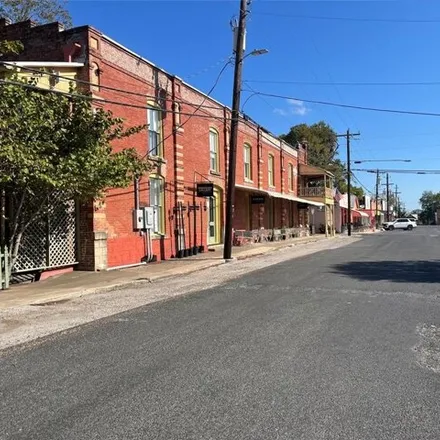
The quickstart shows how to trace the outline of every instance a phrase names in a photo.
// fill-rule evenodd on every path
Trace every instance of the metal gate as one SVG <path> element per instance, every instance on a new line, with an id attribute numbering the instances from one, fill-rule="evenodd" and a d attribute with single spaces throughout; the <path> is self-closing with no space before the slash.
<path id="1" fill-rule="evenodd" d="M 71 265 L 77 263 L 76 216 L 76 208 L 74 200 L 69 202 L 57 203 L 50 207 L 48 215 L 47 215 L 35 222 L 25 231 L 21 244 L 17 260 L 12 271 L 13 273 L 28 272 Z"/>

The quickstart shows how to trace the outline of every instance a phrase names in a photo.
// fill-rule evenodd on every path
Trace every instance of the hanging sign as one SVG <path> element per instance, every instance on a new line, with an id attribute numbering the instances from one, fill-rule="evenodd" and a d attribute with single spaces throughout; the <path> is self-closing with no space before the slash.
<path id="1" fill-rule="evenodd" d="M 197 196 L 200 197 L 213 197 L 214 190 L 214 186 L 213 183 L 197 183 Z"/>
<path id="2" fill-rule="evenodd" d="M 265 202 L 265 196 L 263 195 L 252 195 L 251 198 L 251 204 L 264 204 Z"/>

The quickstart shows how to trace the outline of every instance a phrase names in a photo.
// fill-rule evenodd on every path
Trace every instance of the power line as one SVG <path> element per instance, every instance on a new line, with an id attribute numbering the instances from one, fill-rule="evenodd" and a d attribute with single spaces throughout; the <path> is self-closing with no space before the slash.
<path id="1" fill-rule="evenodd" d="M 206 95 L 205 95 L 203 100 L 202 101 L 194 111 L 187 119 L 187 120 L 180 124 L 180 128 L 181 128 L 193 117 L 194 117 L 206 100 L 214 90 L 218 84 L 223 73 L 226 69 L 231 63 L 231 59 L 228 59 L 227 63 L 224 65 L 217 76 L 215 81 L 213 85 Z M 161 147 L 167 139 L 174 135 L 174 129 L 170 134 L 163 139 L 162 139 L 160 145 L 161 143 Z M 151 151 L 152 150 L 149 150 L 146 155 L 148 155 Z M 158 148 L 155 145 L 153 149 L 154 149 Z M 224 120 L 224 118 L 221 119 Z"/>
<path id="2" fill-rule="evenodd" d="M 135 96 L 143 98 L 149 98 L 156 99 L 156 96 L 127 90 L 99 84 L 99 85 L 92 83 L 92 82 L 60 75 L 56 73 L 52 72 L 42 71 L 41 69 L 37 69 L 25 66 L 20 66 L 13 62 L 0 61 L 0 65 L 4 65 L 14 67 L 18 67 L 22 70 L 29 72 L 34 73 L 41 75 L 43 74 L 49 76 L 69 82 L 74 82 L 78 84 L 88 85 L 94 87 L 99 87 L 99 89 L 113 91 L 122 93 L 131 96 Z M 188 101 L 179 100 L 180 103 L 186 104 L 194 107 L 197 105 Z M 210 109 L 214 109 L 218 110 L 218 106 L 203 106 L 203 108 Z M 165 98 L 164 101 L 173 101 L 173 98 Z M 169 95 L 171 93 L 165 90 L 166 94 Z"/>
<path id="3" fill-rule="evenodd" d="M 322 55 L 317 46 L 314 40 L 313 35 L 310 35 L 310 40 L 315 51 L 318 56 L 318 58 L 322 60 L 321 63 L 322 61 L 323 64 L 325 59 Z M 333 84 L 334 86 L 334 90 L 336 91 L 337 97 L 341 103 L 345 103 L 340 92 L 337 86 L 338 85 Z M 346 127 L 351 125 L 347 123 L 345 119 L 340 113 L 337 108 L 336 112 L 339 117 L 343 123 Z M 334 83 L 334 82 L 329 69 L 327 69 L 327 75 L 330 81 Z M 325 68 L 325 64 L 324 64 L 324 68 Z M 352 118 L 349 119 L 353 120 Z"/>
<path id="4" fill-rule="evenodd" d="M 257 79 L 253 80 L 252 79 L 245 81 L 248 83 L 276 84 L 290 84 L 297 85 L 320 86 L 421 86 L 440 85 L 440 81 L 431 81 L 405 82 L 343 82 L 345 81 L 337 82 L 328 82 L 310 81 L 288 80 L 261 80 Z"/>
<path id="5" fill-rule="evenodd" d="M 253 14 L 258 15 L 270 16 L 279 17 L 299 19 L 321 20 L 336 21 L 362 22 L 381 23 L 405 23 L 409 24 L 422 23 L 440 23 L 440 19 L 415 19 L 377 18 L 355 17 L 340 17 L 322 16 L 300 15 L 297 14 L 293 15 L 270 12 L 253 12 Z"/>
<path id="6" fill-rule="evenodd" d="M 189 79 L 200 75 L 205 73 L 227 61 L 231 59 L 231 56 L 229 55 L 226 57 L 224 57 L 215 63 L 211 65 L 192 74 L 187 75 L 183 78 L 185 78 Z"/>
<path id="7" fill-rule="evenodd" d="M 61 95 L 78 99 L 82 99 L 90 101 L 96 101 L 99 103 L 104 103 L 116 105 L 125 107 L 141 109 L 148 110 L 159 110 L 158 107 L 149 105 L 140 105 L 125 103 L 118 101 L 111 100 L 99 98 L 91 96 L 74 93 L 65 92 L 57 90 L 43 89 L 37 86 L 30 84 L 14 81 L 0 79 L 0 85 L 10 85 L 19 86 L 28 89 L 34 90 L 42 93 L 45 92 L 53 93 Z M 196 115 L 196 117 L 210 119 L 225 120 L 225 117 L 219 117 L 211 115 Z M 195 113 L 180 113 L 181 115 L 193 117 Z M 173 113 L 173 110 L 166 110 L 160 109 L 161 112 L 168 113 Z"/>
<path id="8" fill-rule="evenodd" d="M 379 169 L 379 173 L 384 173 L 409 174 L 440 174 L 440 170 L 430 169 Z M 353 171 L 361 172 L 376 173 L 377 173 L 378 169 L 353 169 Z"/>
<path id="9" fill-rule="evenodd" d="M 352 175 L 352 176 L 357 183 L 365 190 L 371 195 L 374 195 L 374 192 L 370 190 L 363 184 L 362 183 L 353 172 Z"/>
<path id="10" fill-rule="evenodd" d="M 65 92 L 57 90 L 44 89 L 30 84 L 0 79 L 0 85 L 10 85 L 19 86 L 28 89 L 46 93 L 48 92 L 79 99 L 83 99 L 91 101 L 97 101 L 100 103 L 105 103 L 140 109 L 147 109 L 158 110 L 158 108 L 154 106 L 149 106 L 124 103 L 117 101 L 107 100 L 86 95 Z M 207 115 L 196 115 L 193 113 L 179 113 L 185 116 L 219 120 L 225 122 L 232 120 L 229 118 Z M 262 127 L 255 123 L 257 127 L 251 124 L 246 119 L 242 118 L 240 122 L 256 132 Z M 265 138 L 265 141 L 278 148 L 279 148 L 279 144 L 274 143 L 269 139 Z M 167 113 L 172 113 L 172 110 L 160 110 Z M 247 134 L 246 132 L 241 130 L 242 134 Z M 277 135 L 270 134 L 274 137 L 277 138 Z"/>
<path id="11" fill-rule="evenodd" d="M 330 102 L 327 101 L 309 100 L 298 97 L 288 96 L 261 92 L 257 92 L 263 96 L 282 99 L 289 99 L 293 100 L 302 101 L 308 103 L 337 107 L 349 108 L 353 109 L 369 111 L 389 113 L 402 114 L 424 116 L 440 117 L 440 113 L 428 112 L 411 111 L 370 107 Z"/>

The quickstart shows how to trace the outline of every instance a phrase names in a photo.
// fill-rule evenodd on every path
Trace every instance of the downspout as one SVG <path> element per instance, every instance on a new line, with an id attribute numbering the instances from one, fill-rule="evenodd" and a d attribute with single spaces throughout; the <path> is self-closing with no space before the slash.
<path id="1" fill-rule="evenodd" d="M 261 173 L 262 150 L 261 131 L 261 126 L 257 124 L 257 188 L 262 190 L 263 184 L 262 186 Z M 263 205 L 258 205 L 258 227 L 260 230 L 264 225 L 264 217 L 265 211 L 264 213 L 266 203 Z"/>
<path id="2" fill-rule="evenodd" d="M 178 142 L 177 131 L 177 116 L 175 111 L 176 95 L 175 91 L 176 89 L 176 77 L 172 76 L 171 80 L 172 86 L 172 114 L 172 124 L 174 165 L 173 173 L 174 175 L 174 183 L 173 187 L 174 195 L 174 208 L 171 215 L 174 222 L 175 250 L 175 254 L 176 256 L 179 249 L 180 231 L 178 229 L 178 225 L 176 217 L 177 216 L 178 196 L 178 188 L 177 169 L 178 151 L 177 146 Z"/>
<path id="3" fill-rule="evenodd" d="M 227 194 L 227 187 L 229 183 L 228 181 L 229 163 L 228 159 L 229 157 L 229 144 L 228 144 L 230 136 L 229 135 L 228 114 L 228 110 L 225 105 L 223 108 L 223 121 L 224 131 L 223 129 L 224 137 L 224 151 L 225 159 L 224 157 L 225 169 L 225 177 L 224 181 L 225 183 L 224 187 L 223 194 Z M 226 197 L 223 195 L 222 199 L 221 224 L 222 233 L 220 237 L 224 237 L 224 233 L 226 205 L 225 206 L 226 201 Z M 223 238 L 221 242 L 224 242 Z"/>
<path id="4" fill-rule="evenodd" d="M 177 162 L 178 158 L 177 153 L 177 118 L 175 110 L 176 99 L 175 88 L 176 90 L 175 75 L 172 78 L 172 105 L 173 113 L 172 111 L 173 119 L 173 128 L 172 126 L 173 134 L 173 141 L 174 163 L 174 197 L 175 207 L 178 203 L 177 186 Z"/>

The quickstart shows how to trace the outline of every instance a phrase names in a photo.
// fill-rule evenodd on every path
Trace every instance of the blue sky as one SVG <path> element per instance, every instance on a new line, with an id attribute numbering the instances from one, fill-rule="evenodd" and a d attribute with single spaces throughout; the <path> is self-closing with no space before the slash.
<path id="1" fill-rule="evenodd" d="M 293 125 L 304 122 L 310 124 L 323 119 L 339 133 L 350 129 L 361 133 L 359 139 L 352 142 L 352 159 L 411 159 L 412 163 L 373 162 L 352 166 L 363 168 L 440 169 L 440 118 L 382 113 L 309 104 L 301 100 L 316 100 L 372 107 L 440 113 L 440 2 L 430 1 L 273 1 L 253 0 L 248 21 L 247 50 L 266 47 L 270 52 L 264 56 L 247 58 L 244 69 L 245 88 L 292 97 L 298 101 L 252 96 L 243 111 L 275 134 L 285 133 Z M 238 12 L 239 0 L 223 1 L 166 1 L 97 1 L 71 0 L 69 8 L 75 25 L 89 24 L 170 72 L 177 75 L 204 91 L 209 91 L 232 49 L 232 37 L 229 22 Z M 392 174 L 391 182 L 398 185 L 407 208 L 415 209 L 423 189 L 440 191 L 440 176 Z M 229 105 L 231 101 L 232 68 L 228 68 L 212 96 Z M 439 85 L 371 86 L 336 85 L 342 82 L 437 82 Z M 355 172 L 356 176 L 369 190 L 374 191 L 375 176 L 364 172 Z M 277 83 L 276 81 L 326 83 L 330 85 Z M 342 143 L 340 157 L 345 161 L 345 148 Z M 250 95 L 243 92 L 242 103 Z"/>

